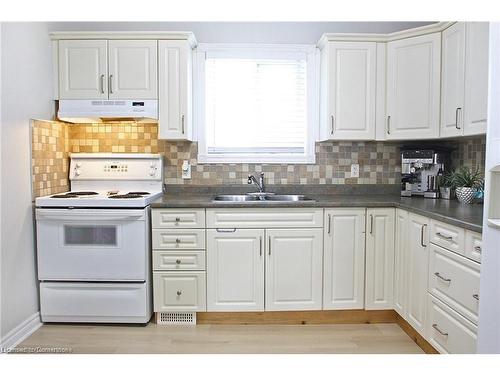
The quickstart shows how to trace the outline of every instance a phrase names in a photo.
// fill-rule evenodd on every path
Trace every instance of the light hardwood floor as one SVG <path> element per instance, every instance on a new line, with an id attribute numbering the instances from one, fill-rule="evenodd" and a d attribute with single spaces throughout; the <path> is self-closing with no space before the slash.
<path id="1" fill-rule="evenodd" d="M 424 353 L 403 331 L 398 325 L 393 323 L 381 324 L 342 324 L 320 325 L 208 325 L 186 326 L 161 326 L 151 323 L 147 327 L 131 326 L 46 324 L 18 346 L 21 347 L 56 347 L 69 348 L 74 353 L 248 353 L 381 353 L 386 354 L 409 353 Z"/>

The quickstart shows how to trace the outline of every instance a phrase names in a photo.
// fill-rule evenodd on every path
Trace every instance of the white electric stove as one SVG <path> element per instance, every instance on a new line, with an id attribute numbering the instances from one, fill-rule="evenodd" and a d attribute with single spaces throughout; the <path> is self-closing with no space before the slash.
<path id="1" fill-rule="evenodd" d="M 69 176 L 71 183 L 71 191 L 38 198 L 36 200 L 38 275 L 40 286 L 41 318 L 45 322 L 148 323 L 152 313 L 150 256 L 151 252 L 149 223 L 150 219 L 149 203 L 162 194 L 163 178 L 163 165 L 161 156 L 157 154 L 101 154 L 73 153 L 71 157 Z"/>

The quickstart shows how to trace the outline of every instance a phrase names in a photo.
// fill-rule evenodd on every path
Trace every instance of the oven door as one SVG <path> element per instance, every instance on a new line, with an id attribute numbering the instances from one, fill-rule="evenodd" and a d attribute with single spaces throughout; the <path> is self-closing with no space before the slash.
<path id="1" fill-rule="evenodd" d="M 57 209 L 39 208 L 36 211 L 37 231 L 38 279 L 48 281 L 145 281 L 149 262 L 149 209 Z"/>

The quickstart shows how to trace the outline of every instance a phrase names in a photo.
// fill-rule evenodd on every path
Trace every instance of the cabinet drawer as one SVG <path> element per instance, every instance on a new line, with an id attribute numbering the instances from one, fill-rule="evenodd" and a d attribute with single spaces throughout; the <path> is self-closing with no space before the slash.
<path id="1" fill-rule="evenodd" d="M 430 248 L 429 279 L 428 282 L 429 292 L 450 306 L 458 312 L 476 324 L 478 320 L 479 291 L 480 268 L 479 264 L 431 243 Z"/>
<path id="2" fill-rule="evenodd" d="M 201 209 L 152 209 L 152 228 L 205 228 L 205 211 Z"/>
<path id="3" fill-rule="evenodd" d="M 467 230 L 465 236 L 465 256 L 477 262 L 481 262 L 482 240 L 482 235 L 483 234 Z"/>
<path id="4" fill-rule="evenodd" d="M 271 208 L 265 208 L 241 209 L 235 208 L 233 209 L 207 209 L 207 228 L 282 228 L 289 227 L 298 228 L 323 227 L 323 209 L 297 208 L 283 208 L 279 209 Z"/>
<path id="5" fill-rule="evenodd" d="M 205 251 L 155 251 L 153 254 L 153 270 L 156 271 L 187 270 L 205 270 Z"/>
<path id="6" fill-rule="evenodd" d="M 205 229 L 188 229 L 184 230 L 180 229 L 177 230 L 173 229 L 152 229 L 152 238 L 153 250 L 162 249 L 205 249 Z"/>
<path id="7" fill-rule="evenodd" d="M 464 244 L 465 230 L 461 228 L 434 220 L 431 220 L 430 237 L 430 242 L 443 247 L 454 252 L 464 255 Z"/>
<path id="8" fill-rule="evenodd" d="M 153 272 L 154 290 L 154 312 L 169 311 L 206 311 L 206 276 L 205 272 Z"/>
<path id="9" fill-rule="evenodd" d="M 426 338 L 429 343 L 441 353 L 458 354 L 467 354 L 476 353 L 477 327 L 445 304 L 429 294 L 428 311 Z"/>

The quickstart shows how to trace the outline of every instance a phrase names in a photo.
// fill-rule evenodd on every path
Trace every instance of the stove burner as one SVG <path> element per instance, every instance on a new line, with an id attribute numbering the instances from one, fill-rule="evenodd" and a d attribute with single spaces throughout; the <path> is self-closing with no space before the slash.
<path id="1" fill-rule="evenodd" d="M 138 198 L 142 198 L 142 195 L 138 194 L 134 194 L 128 193 L 126 194 L 118 194 L 109 196 L 109 198 L 114 199 L 125 199 Z"/>
<path id="2" fill-rule="evenodd" d="M 133 191 L 135 192 L 130 192 L 126 194 L 139 195 L 148 195 L 151 193 L 147 192 L 139 191 L 137 192 Z"/>
<path id="3" fill-rule="evenodd" d="M 98 193 L 97 192 L 89 191 L 81 191 L 77 192 L 70 192 L 66 194 L 73 195 L 81 196 L 94 195 L 98 195 Z"/>
<path id="4" fill-rule="evenodd" d="M 68 193 L 64 194 L 54 195 L 50 197 L 52 198 L 77 198 L 78 196 L 74 194 Z"/>

